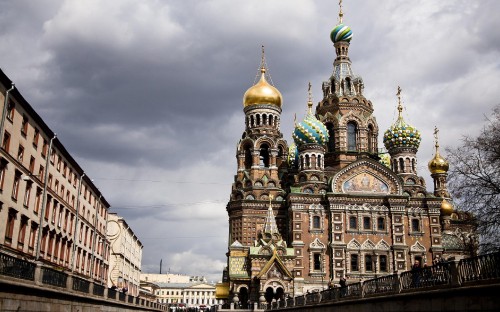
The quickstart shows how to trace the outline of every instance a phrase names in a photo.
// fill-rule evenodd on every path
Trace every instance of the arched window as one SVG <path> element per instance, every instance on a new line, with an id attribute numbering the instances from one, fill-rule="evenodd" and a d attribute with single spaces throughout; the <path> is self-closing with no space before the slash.
<path id="1" fill-rule="evenodd" d="M 313 216 L 312 223 L 313 223 L 312 226 L 313 228 L 317 229 L 321 228 L 320 221 L 320 217 L 318 216 Z"/>
<path id="2" fill-rule="evenodd" d="M 374 146 L 373 142 L 374 134 L 373 126 L 371 125 L 369 125 L 368 128 L 368 152 L 372 153 L 376 151 L 374 151 Z"/>
<path id="3" fill-rule="evenodd" d="M 414 159 L 412 159 L 412 169 L 413 173 L 416 173 L 416 160 Z"/>
<path id="4" fill-rule="evenodd" d="M 244 150 L 245 156 L 244 161 L 244 165 L 245 169 L 250 169 L 252 165 L 252 161 L 251 146 L 252 145 L 249 144 L 245 145 Z"/>
<path id="5" fill-rule="evenodd" d="M 327 123 L 326 125 L 328 132 L 329 136 L 328 147 L 327 145 L 328 151 L 329 152 L 334 152 L 335 150 L 335 140 L 334 129 L 334 125 L 331 123 Z"/>
<path id="6" fill-rule="evenodd" d="M 405 172 L 405 169 L 404 162 L 403 158 L 400 158 L 399 161 L 399 172 Z"/>
<path id="7" fill-rule="evenodd" d="M 352 122 L 349 122 L 347 125 L 347 143 L 348 151 L 356 151 L 357 132 L 357 128 L 356 123 Z"/>
<path id="8" fill-rule="evenodd" d="M 260 150 L 260 164 L 258 164 L 262 167 L 269 167 L 269 146 L 266 144 L 262 144 Z"/>
<path id="9" fill-rule="evenodd" d="M 317 160 L 317 168 L 321 169 L 322 167 L 322 159 L 321 155 L 318 155 Z"/>
<path id="10" fill-rule="evenodd" d="M 310 168 L 310 157 L 309 155 L 305 155 L 305 162 L 306 160 L 305 168 Z"/>
<path id="11" fill-rule="evenodd" d="M 254 127 L 255 125 L 254 115 L 251 115 L 250 118 L 250 127 Z"/>
<path id="12" fill-rule="evenodd" d="M 267 125 L 267 115 L 265 114 L 263 114 L 263 125 Z"/>
<path id="13" fill-rule="evenodd" d="M 258 113 L 256 116 L 256 125 L 259 126 L 261 125 L 260 120 L 260 116 Z"/>

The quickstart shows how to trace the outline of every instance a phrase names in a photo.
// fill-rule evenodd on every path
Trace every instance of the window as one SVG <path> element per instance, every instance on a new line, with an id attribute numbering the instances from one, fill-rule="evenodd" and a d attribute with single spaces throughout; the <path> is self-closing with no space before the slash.
<path id="1" fill-rule="evenodd" d="M 313 228 L 317 229 L 321 228 L 320 221 L 320 217 L 318 216 L 313 216 L 313 220 L 312 218 L 313 224 Z"/>
<path id="2" fill-rule="evenodd" d="M 34 174 L 32 173 L 34 173 L 35 163 L 35 159 L 32 155 L 30 158 L 29 169 L 30 173 Z"/>
<path id="3" fill-rule="evenodd" d="M 366 272 L 370 272 L 373 271 L 373 266 L 372 255 L 365 255 L 365 270 Z"/>
<path id="4" fill-rule="evenodd" d="M 37 187 L 35 202 L 34 213 L 37 214 L 38 214 L 39 209 L 40 210 L 42 198 L 42 191 L 41 189 Z"/>
<path id="5" fill-rule="evenodd" d="M 35 242 L 37 229 L 37 225 L 33 223 L 31 224 L 28 249 L 30 251 L 34 251 Z"/>
<path id="6" fill-rule="evenodd" d="M 24 147 L 21 145 L 19 145 L 18 150 L 17 160 L 22 163 L 24 155 Z"/>
<path id="7" fill-rule="evenodd" d="M 269 166 L 269 146 L 266 144 L 262 144 L 260 150 L 260 154 L 259 158 L 260 160 L 259 164 L 261 168 L 262 167 L 268 168 Z"/>
<path id="8" fill-rule="evenodd" d="M 3 188 L 4 181 L 5 177 L 6 166 L 4 164 L 0 164 L 0 190 L 4 189 Z"/>
<path id="9" fill-rule="evenodd" d="M 356 143 L 357 137 L 356 139 L 357 131 L 357 127 L 355 123 L 353 122 L 349 122 L 347 125 L 347 143 L 348 151 L 356 151 Z"/>
<path id="10" fill-rule="evenodd" d="M 381 231 L 385 230 L 385 218 L 383 217 L 379 217 L 377 220 L 377 228 L 380 232 Z"/>
<path id="11" fill-rule="evenodd" d="M 15 107 L 15 103 L 11 100 L 9 98 L 9 102 L 7 108 L 7 118 L 12 122 L 14 118 Z"/>
<path id="12" fill-rule="evenodd" d="M 19 186 L 21 179 L 21 172 L 20 172 L 16 170 L 14 179 L 12 189 L 12 198 L 15 200 L 17 200 L 19 190 Z"/>
<path id="13" fill-rule="evenodd" d="M 363 220 L 363 229 L 366 230 L 370 230 L 371 228 L 371 218 L 369 217 L 364 217 Z"/>
<path id="14" fill-rule="evenodd" d="M 9 209 L 8 217 L 6 226 L 5 235 L 5 243 L 9 246 L 12 242 L 13 233 L 14 229 L 14 225 L 16 217 L 17 211 L 16 211 L 13 209 Z"/>
<path id="15" fill-rule="evenodd" d="M 18 236 L 18 249 L 22 249 L 24 245 L 24 242 L 25 238 L 28 219 L 26 216 L 22 215 L 21 217 L 21 221 Z"/>
<path id="16" fill-rule="evenodd" d="M 51 164 L 54 164 L 56 155 L 55 150 L 53 147 L 51 150 L 50 160 Z"/>
<path id="17" fill-rule="evenodd" d="M 381 272 L 387 272 L 387 256 L 383 255 L 380 255 L 379 258 L 379 267 Z"/>
<path id="18" fill-rule="evenodd" d="M 32 185 L 32 183 L 28 182 L 27 182 L 24 196 L 23 205 L 26 207 L 30 206 L 29 205 L 31 191 Z"/>
<path id="19" fill-rule="evenodd" d="M 414 218 L 413 220 L 412 218 L 412 231 L 415 232 L 420 232 L 420 223 L 418 219 Z"/>
<path id="20" fill-rule="evenodd" d="M 2 148 L 7 152 L 9 152 L 10 144 L 10 134 L 6 131 L 5 130 L 3 139 Z"/>
<path id="21" fill-rule="evenodd" d="M 357 217 L 353 216 L 352 215 L 349 219 L 349 228 L 352 229 L 357 229 Z"/>
<path id="22" fill-rule="evenodd" d="M 351 257 L 351 271 L 359 271 L 358 260 L 358 255 L 356 254 L 352 254 Z"/>
<path id="23" fill-rule="evenodd" d="M 45 158 L 47 154 L 48 149 L 48 145 L 47 140 L 46 141 L 44 138 L 43 143 L 41 154 L 43 158 Z"/>
<path id="24" fill-rule="evenodd" d="M 39 137 L 40 135 L 39 131 L 36 127 L 34 130 L 33 141 L 33 146 L 36 150 L 37 149 Z"/>
<path id="25" fill-rule="evenodd" d="M 21 134 L 24 136 L 26 136 L 28 129 L 28 117 L 25 115 L 23 115 L 22 125 L 21 130 Z"/>
<path id="26" fill-rule="evenodd" d="M 321 254 L 319 253 L 314 253 L 313 256 L 313 269 L 316 271 L 321 271 Z"/>
<path id="27" fill-rule="evenodd" d="M 50 213 L 50 204 L 52 199 L 49 194 L 48 196 L 47 194 L 47 199 L 46 204 L 44 216 L 45 220 L 48 220 Z"/>

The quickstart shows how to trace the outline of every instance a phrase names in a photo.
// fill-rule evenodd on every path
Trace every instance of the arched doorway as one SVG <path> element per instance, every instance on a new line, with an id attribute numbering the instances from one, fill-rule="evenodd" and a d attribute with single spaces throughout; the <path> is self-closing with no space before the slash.
<path id="1" fill-rule="evenodd" d="M 241 306 L 246 309 L 246 308 L 250 308 L 248 306 L 248 300 L 249 298 L 248 293 L 248 289 L 245 287 L 243 287 L 239 289 L 239 297 Z"/>
<path id="2" fill-rule="evenodd" d="M 266 288 L 265 294 L 265 298 L 267 303 L 271 303 L 273 298 L 274 298 L 274 289 L 271 287 L 267 287 L 269 288 Z"/>

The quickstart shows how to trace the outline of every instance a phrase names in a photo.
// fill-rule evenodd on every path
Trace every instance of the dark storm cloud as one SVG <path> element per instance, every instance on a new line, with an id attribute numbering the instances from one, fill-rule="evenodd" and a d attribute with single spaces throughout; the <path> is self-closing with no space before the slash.
<path id="1" fill-rule="evenodd" d="M 144 244 L 143 271 L 157 271 L 160 258 L 174 270 L 191 274 L 210 274 L 211 279 L 219 279 L 227 246 L 227 214 L 225 207 L 236 168 L 235 147 L 244 127 L 242 96 L 255 80 L 260 60 L 260 45 L 265 44 L 267 63 L 274 83 L 283 95 L 282 133 L 289 142 L 295 113 L 301 119 L 306 111 L 307 83 L 311 80 L 315 102 L 321 98 L 321 82 L 331 77 L 335 55 L 328 33 L 337 22 L 337 3 L 330 1 L 131 1 L 79 1 L 3 1 L 0 13 L 1 67 L 78 161 L 112 205 L 112 210 L 125 217 Z M 397 101 L 395 95 L 397 86 L 402 85 L 406 119 L 424 133 L 419 155 L 419 173 L 429 179 L 425 165 L 433 154 L 432 131 L 436 124 L 441 128 L 441 146 L 454 145 L 463 133 L 475 133 L 498 97 L 500 40 L 497 1 L 353 1 L 344 1 L 344 20 L 355 32 L 349 52 L 354 72 L 364 78 L 366 96 L 373 102 L 381 134 L 394 121 Z"/>

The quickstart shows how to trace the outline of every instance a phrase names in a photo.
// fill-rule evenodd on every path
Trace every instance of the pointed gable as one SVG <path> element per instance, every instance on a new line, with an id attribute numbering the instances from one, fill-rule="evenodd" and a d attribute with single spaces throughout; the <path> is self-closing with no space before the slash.
<path id="1" fill-rule="evenodd" d="M 282 279 L 283 277 L 287 277 L 288 279 L 292 279 L 293 277 L 290 271 L 286 267 L 281 259 L 275 251 L 273 255 L 262 269 L 257 275 L 256 278 L 261 278 L 266 275 L 269 279 L 274 277 Z"/>
<path id="2" fill-rule="evenodd" d="M 331 188 L 332 192 L 337 193 L 366 194 L 378 194 L 382 195 L 387 194 L 394 194 L 401 195 L 403 188 L 403 181 L 397 175 L 384 165 L 372 159 L 364 158 L 350 164 L 338 172 L 331 180 Z"/>

